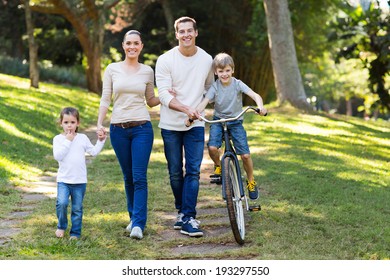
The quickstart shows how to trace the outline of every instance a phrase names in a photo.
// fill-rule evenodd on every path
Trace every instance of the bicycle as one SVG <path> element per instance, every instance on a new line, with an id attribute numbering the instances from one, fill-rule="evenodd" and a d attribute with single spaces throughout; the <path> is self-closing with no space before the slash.
<path id="1" fill-rule="evenodd" d="M 222 177 L 222 195 L 226 202 L 230 224 L 235 239 L 238 244 L 243 245 L 245 241 L 245 224 L 243 202 L 245 202 L 245 207 L 246 211 L 261 211 L 261 205 L 249 205 L 248 199 L 245 192 L 241 175 L 241 171 L 239 161 L 232 142 L 230 138 L 227 123 L 228 122 L 237 120 L 250 109 L 260 113 L 260 108 L 249 106 L 243 110 L 236 117 L 216 120 L 209 120 L 201 115 L 200 119 L 210 124 L 217 123 L 221 123 L 223 127 L 223 140 L 225 144 L 224 152 L 221 159 Z M 193 120 L 189 119 L 185 126 L 190 126 Z"/>

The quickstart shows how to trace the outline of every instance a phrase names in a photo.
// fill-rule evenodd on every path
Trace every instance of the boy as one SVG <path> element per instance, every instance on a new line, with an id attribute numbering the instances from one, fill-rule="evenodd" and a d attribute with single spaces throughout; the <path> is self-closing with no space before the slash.
<path id="1" fill-rule="evenodd" d="M 209 102 L 214 102 L 214 114 L 213 119 L 229 118 L 237 116 L 242 110 L 242 93 L 246 94 L 254 100 L 260 110 L 260 115 L 264 115 L 268 112 L 263 106 L 263 101 L 260 95 L 251 90 L 246 84 L 232 76 L 234 72 L 234 62 L 231 56 L 225 53 L 220 53 L 213 59 L 213 68 L 218 78 L 209 89 L 201 103 L 196 108 L 200 114 Z M 244 169 L 247 175 L 247 187 L 250 199 L 258 199 L 258 193 L 257 184 L 254 178 L 253 171 L 253 162 L 251 158 L 245 130 L 243 126 L 243 116 L 239 120 L 228 123 L 228 127 L 231 134 L 233 143 L 235 147 L 237 154 L 240 155 L 243 162 Z M 214 175 L 211 175 L 212 178 L 220 178 L 221 174 L 221 164 L 219 150 L 222 144 L 222 134 L 223 136 L 222 126 L 219 122 L 210 126 L 210 133 L 208 145 L 209 154 L 214 163 Z"/>

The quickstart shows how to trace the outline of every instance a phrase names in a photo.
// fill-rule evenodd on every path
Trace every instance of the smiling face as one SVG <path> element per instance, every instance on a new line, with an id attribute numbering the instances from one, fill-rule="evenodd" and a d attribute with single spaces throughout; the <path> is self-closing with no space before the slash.
<path id="1" fill-rule="evenodd" d="M 177 28 L 176 34 L 176 38 L 179 42 L 179 47 L 184 48 L 191 48 L 195 47 L 195 40 L 198 35 L 198 31 L 194 28 L 194 26 L 193 22 L 189 21 L 185 21 L 185 22 L 178 23 Z"/>
<path id="2" fill-rule="evenodd" d="M 138 59 L 139 56 L 143 48 L 143 44 L 141 38 L 138 34 L 132 33 L 125 36 L 123 42 L 122 41 L 122 46 L 126 56 L 126 58 L 134 59 Z"/>
<path id="3" fill-rule="evenodd" d="M 217 68 L 215 72 L 215 73 L 218 77 L 222 84 L 222 85 L 226 86 L 230 84 L 231 83 L 231 79 L 234 72 L 233 68 L 229 65 L 228 65 L 223 68 Z"/>
<path id="4" fill-rule="evenodd" d="M 78 121 L 76 116 L 69 114 L 64 114 L 61 121 L 61 125 L 63 129 L 66 134 L 71 133 L 71 134 L 75 133 L 77 128 L 79 125 L 79 121 Z"/>

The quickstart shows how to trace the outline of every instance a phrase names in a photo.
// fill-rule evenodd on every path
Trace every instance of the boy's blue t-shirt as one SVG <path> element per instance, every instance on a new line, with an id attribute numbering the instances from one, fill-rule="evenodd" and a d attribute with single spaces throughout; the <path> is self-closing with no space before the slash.
<path id="1" fill-rule="evenodd" d="M 205 96 L 211 101 L 209 102 L 214 102 L 214 115 L 219 118 L 229 118 L 237 116 L 242 110 L 243 103 L 242 100 L 242 93 L 246 94 L 249 92 L 250 88 L 244 83 L 242 81 L 232 77 L 232 80 L 229 86 L 223 86 L 219 79 L 216 80 L 207 92 Z M 242 117 L 239 119 L 243 119 L 243 115 Z"/>

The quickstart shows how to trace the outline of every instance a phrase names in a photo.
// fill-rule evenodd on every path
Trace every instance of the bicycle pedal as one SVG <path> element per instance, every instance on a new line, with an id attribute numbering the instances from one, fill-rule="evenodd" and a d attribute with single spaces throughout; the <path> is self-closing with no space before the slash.
<path id="1" fill-rule="evenodd" d="M 219 177 L 211 177 L 210 183 L 214 183 L 218 185 L 222 184 L 222 179 L 219 175 Z"/>
<path id="2" fill-rule="evenodd" d="M 261 206 L 259 205 L 255 205 L 253 206 L 249 206 L 249 211 L 254 212 L 262 211 L 261 210 Z"/>

